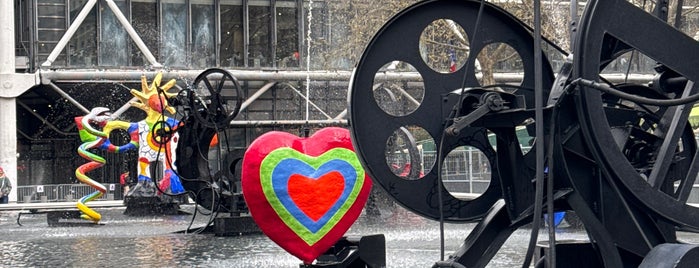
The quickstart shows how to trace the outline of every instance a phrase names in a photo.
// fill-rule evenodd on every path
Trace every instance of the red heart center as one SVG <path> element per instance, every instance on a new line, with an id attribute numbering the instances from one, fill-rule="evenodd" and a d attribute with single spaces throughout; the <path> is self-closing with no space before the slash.
<path id="1" fill-rule="evenodd" d="M 341 173 L 337 171 L 331 171 L 321 176 L 317 179 L 310 178 L 303 175 L 297 174 L 291 175 L 288 181 L 288 191 L 290 198 L 298 207 L 298 208 L 314 221 L 318 221 L 339 199 L 345 187 L 345 182 Z"/>

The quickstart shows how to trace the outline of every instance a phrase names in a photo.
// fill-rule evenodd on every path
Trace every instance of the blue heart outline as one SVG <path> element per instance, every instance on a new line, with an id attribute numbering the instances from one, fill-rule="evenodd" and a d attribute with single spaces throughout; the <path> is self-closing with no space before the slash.
<path id="1" fill-rule="evenodd" d="M 313 233 L 315 233 L 323 227 L 337 212 L 342 206 L 351 194 L 357 179 L 357 174 L 355 169 L 351 164 L 346 161 L 338 159 L 334 159 L 324 163 L 316 169 L 305 162 L 297 159 L 288 158 L 280 161 L 271 173 L 272 184 L 275 194 L 281 203 L 295 219 Z M 289 195 L 288 190 L 288 182 L 291 175 L 297 174 L 305 176 L 309 178 L 316 179 L 332 171 L 338 171 L 343 176 L 345 185 L 340 197 L 322 217 L 318 221 L 314 221 L 299 208 Z"/>

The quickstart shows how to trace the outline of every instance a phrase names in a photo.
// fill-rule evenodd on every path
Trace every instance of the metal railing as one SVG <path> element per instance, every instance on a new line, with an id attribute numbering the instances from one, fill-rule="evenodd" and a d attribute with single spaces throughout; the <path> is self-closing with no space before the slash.
<path id="1" fill-rule="evenodd" d="M 451 151 L 443 161 L 442 174 L 442 178 L 445 189 L 451 193 L 457 193 L 479 194 L 484 192 L 490 183 L 490 179 L 491 173 L 490 168 L 490 164 L 486 156 L 478 149 L 471 147 L 462 147 Z M 436 152 L 425 152 L 423 158 L 436 158 Z M 436 161 L 436 159 L 424 160 L 427 161 Z"/>
<path id="2" fill-rule="evenodd" d="M 75 201 L 97 190 L 86 184 L 54 184 L 52 185 L 35 185 L 17 186 L 17 203 L 28 203 L 39 202 L 43 203 L 50 202 L 66 202 Z M 123 188 L 118 184 L 106 184 L 107 192 L 101 197 L 94 200 L 108 200 L 123 199 Z"/>

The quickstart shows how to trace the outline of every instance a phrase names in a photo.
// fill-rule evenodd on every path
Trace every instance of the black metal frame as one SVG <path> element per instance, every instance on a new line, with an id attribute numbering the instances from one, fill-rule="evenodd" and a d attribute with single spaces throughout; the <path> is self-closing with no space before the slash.
<path id="1" fill-rule="evenodd" d="M 586 257 L 605 267 L 626 267 L 663 264 L 675 261 L 685 266 L 698 260 L 694 247 L 682 248 L 677 238 L 677 228 L 697 229 L 699 225 L 699 209 L 686 203 L 699 167 L 699 150 L 687 118 L 693 102 L 671 106 L 652 100 L 683 100 L 698 93 L 693 81 L 699 79 L 697 42 L 669 25 L 662 19 L 668 17 L 659 10 L 654 16 L 623 0 L 590 0 L 578 27 L 573 61 L 561 69 L 555 84 L 548 62 L 544 59 L 542 76 L 546 98 L 551 93 L 543 122 L 546 134 L 536 137 L 536 142 L 545 144 L 550 177 L 544 182 L 553 186 L 553 194 L 546 203 L 556 211 L 574 211 L 583 223 L 590 237 L 589 245 L 595 250 Z M 510 105 L 502 109 L 486 109 L 487 101 L 476 101 L 467 95 L 496 94 L 503 99 L 511 98 L 505 93 L 487 89 L 479 90 L 472 67 L 469 73 L 439 74 L 426 67 L 416 48 L 419 35 L 426 25 L 436 19 L 450 19 L 460 24 L 472 36 L 479 6 L 479 1 L 434 0 L 418 3 L 401 12 L 385 24 L 370 43 L 357 66 L 350 89 L 350 122 L 353 140 L 365 168 L 376 182 L 401 204 L 410 210 L 428 218 L 452 221 L 479 221 L 478 225 L 465 241 L 464 245 L 447 261 L 435 263 L 435 267 L 484 267 L 515 229 L 532 222 L 537 207 L 533 181 L 537 163 L 533 150 L 526 154 L 521 153 L 514 128 L 534 115 L 533 92 L 520 89 L 513 94 L 524 99 L 525 105 Z M 383 145 L 396 128 L 413 125 L 424 127 L 440 145 L 437 154 L 442 160 L 456 146 L 471 145 L 483 151 L 494 165 L 491 187 L 480 197 L 470 201 L 457 200 L 444 191 L 436 168 L 419 180 L 410 181 L 399 178 L 386 167 Z M 418 109 L 410 115 L 395 116 L 384 113 L 376 103 L 372 90 L 374 76 L 382 65 L 395 60 L 410 63 L 421 75 L 425 85 L 425 95 Z M 482 39 L 471 40 L 471 55 L 466 64 L 473 66 L 477 53 L 486 43 L 506 39 L 522 56 L 525 73 L 522 88 L 534 88 L 532 33 L 506 12 L 486 3 L 482 18 Z M 600 75 L 601 70 L 615 58 L 633 49 L 658 61 L 657 76 L 651 85 L 632 84 L 606 85 Z M 650 253 L 669 249 L 681 252 L 672 260 L 666 261 Z M 487 129 L 498 137 L 495 151 L 483 136 Z M 624 100 L 625 96 L 614 92 L 651 99 L 649 103 Z M 558 261 L 568 268 L 577 264 Z M 439 189 L 443 198 L 442 204 L 436 197 Z M 465 87 L 461 94 L 451 92 Z"/>
<path id="2" fill-rule="evenodd" d="M 496 154 L 488 140 L 484 120 L 474 123 L 479 126 L 462 129 L 458 136 L 443 136 L 446 119 L 461 98 L 460 94 L 451 92 L 462 87 L 479 87 L 474 68 L 463 68 L 447 75 L 433 70 L 420 58 L 418 44 L 422 30 L 435 19 L 450 19 L 461 25 L 469 36 L 473 37 L 479 3 L 474 1 L 426 1 L 414 5 L 401 12 L 383 26 L 367 47 L 357 67 L 351 82 L 349 112 L 353 141 L 369 175 L 402 205 L 416 213 L 432 219 L 440 219 L 438 196 L 442 190 L 444 219 L 448 221 L 469 221 L 481 218 L 502 195 L 503 188 L 513 198 L 531 199 L 533 189 L 515 178 L 531 172 L 530 167 L 522 165 L 520 160 L 524 158 L 516 141 L 511 139 L 498 139 L 498 151 L 513 151 L 510 155 Z M 443 188 L 438 188 L 438 166 L 418 180 L 407 180 L 393 173 L 385 163 L 384 146 L 395 130 L 408 126 L 419 126 L 426 130 L 435 141 L 443 141 L 438 157 L 443 158 L 454 148 L 467 145 L 477 148 L 486 154 L 493 168 L 493 178 L 487 190 L 478 198 L 471 200 L 461 200 L 452 196 Z M 386 113 L 378 106 L 373 94 L 374 76 L 384 64 L 396 60 L 406 62 L 415 67 L 422 77 L 425 85 L 425 96 L 417 110 L 405 116 L 394 116 Z M 479 31 L 479 40 L 470 40 L 471 56 L 490 43 L 502 42 L 515 48 L 521 57 L 525 70 L 532 70 L 534 62 L 532 55 L 527 51 L 532 51 L 533 38 L 523 23 L 494 5 L 486 4 L 481 24 L 489 26 L 487 31 Z M 497 134 L 514 137 L 515 127 L 534 114 L 521 114 L 507 113 L 507 120 L 498 121 L 498 125 L 490 129 Z M 522 89 L 515 94 L 527 100 L 523 106 L 533 108 L 533 91 L 527 89 L 534 88 L 534 75 L 532 71 L 526 71 L 523 76 Z M 549 63 L 544 58 L 545 88 L 550 88 L 553 82 L 553 73 Z M 509 202 L 508 209 L 511 214 L 519 214 L 524 208 L 517 203 Z M 475 56 L 467 60 L 466 65 L 474 66 Z M 507 170 L 511 172 L 499 172 L 495 169 Z M 471 111 L 465 110 L 461 116 Z"/>

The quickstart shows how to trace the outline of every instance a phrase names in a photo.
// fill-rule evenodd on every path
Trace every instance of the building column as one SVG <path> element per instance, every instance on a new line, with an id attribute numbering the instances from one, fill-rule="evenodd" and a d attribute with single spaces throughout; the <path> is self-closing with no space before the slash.
<path id="1" fill-rule="evenodd" d="M 39 74 L 19 74 L 15 73 L 15 36 L 14 5 L 15 1 L 10 1 L 0 0 L 0 10 L 4 10 L 3 14 L 0 18 L 0 165 L 12 183 L 13 187 L 9 197 L 10 202 L 17 202 L 17 131 L 16 98 L 21 94 L 35 85 L 39 82 Z"/>

